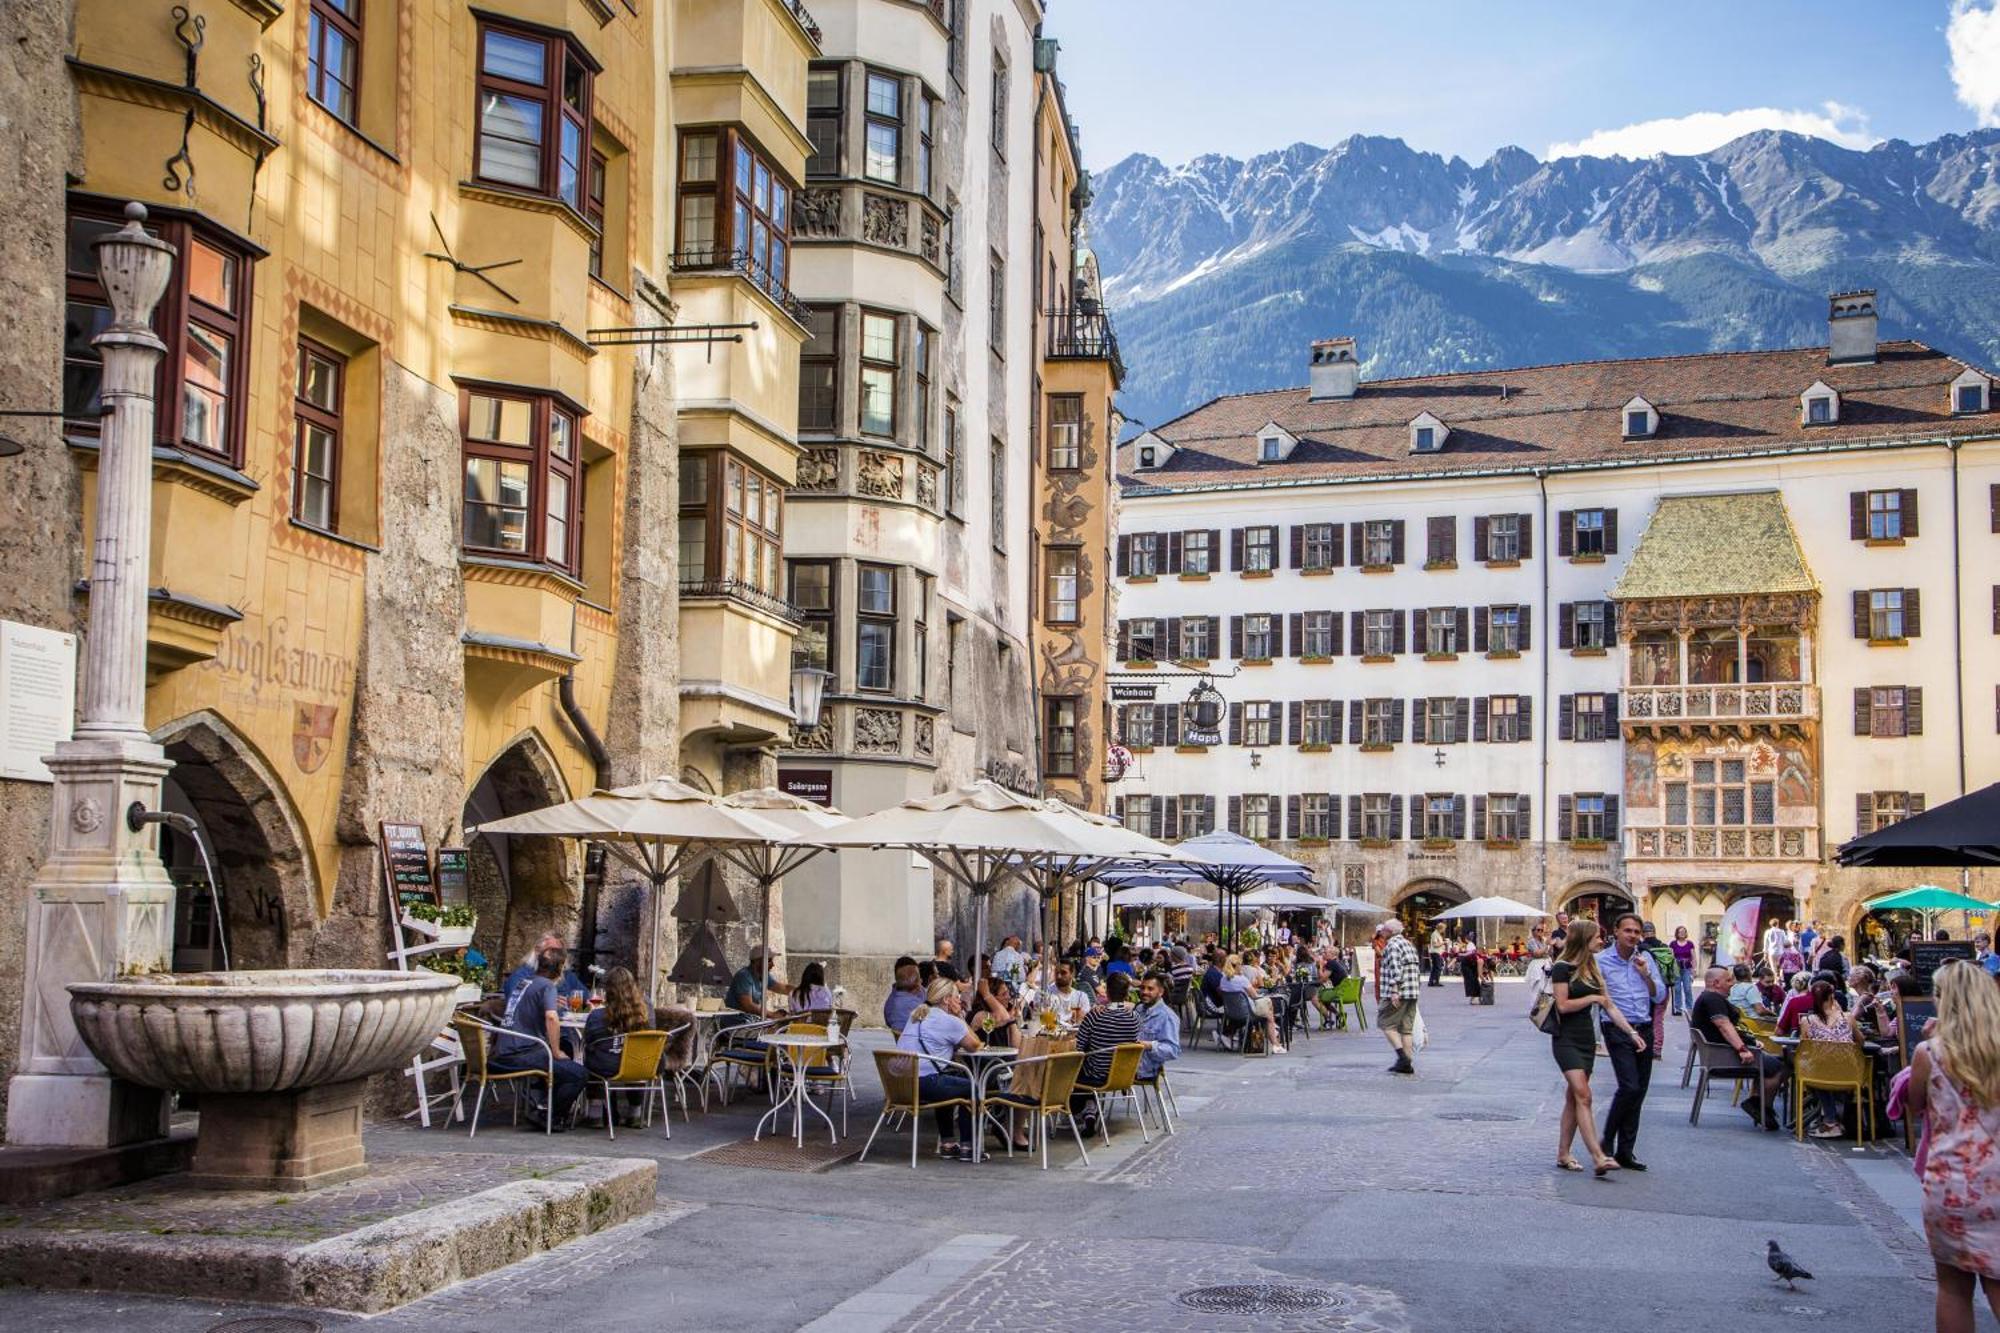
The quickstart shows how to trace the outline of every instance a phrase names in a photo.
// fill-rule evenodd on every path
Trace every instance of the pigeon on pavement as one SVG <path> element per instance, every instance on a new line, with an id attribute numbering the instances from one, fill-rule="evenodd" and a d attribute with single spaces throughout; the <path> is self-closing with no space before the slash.
<path id="1" fill-rule="evenodd" d="M 1766 1262 L 1771 1271 L 1788 1284 L 1791 1289 L 1796 1290 L 1795 1279 L 1812 1279 L 1813 1275 L 1798 1265 L 1796 1261 L 1781 1248 L 1776 1239 L 1768 1241 Z"/>

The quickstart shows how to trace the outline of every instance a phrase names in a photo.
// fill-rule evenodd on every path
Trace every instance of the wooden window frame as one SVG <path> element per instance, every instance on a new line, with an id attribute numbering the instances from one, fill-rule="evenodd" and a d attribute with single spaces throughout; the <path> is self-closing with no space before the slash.
<path id="1" fill-rule="evenodd" d="M 354 13 L 344 13 L 333 0 L 310 0 L 308 14 L 306 93 L 310 100 L 335 119 L 350 128 L 359 129 L 361 109 L 361 82 L 364 65 L 363 53 L 365 0 L 348 0 Z M 328 71 L 324 59 L 327 33 L 330 29 L 349 43 L 353 58 L 352 83 L 344 83 Z M 349 102 L 350 114 L 342 114 L 322 94 L 327 83 L 344 88 Z"/>
<path id="2" fill-rule="evenodd" d="M 1004 258 L 995 250 L 989 254 L 989 290 L 988 297 L 989 349 L 1004 356 L 1006 331 L 1005 306 L 1005 284 L 1006 264 Z"/>
<path id="3" fill-rule="evenodd" d="M 1082 440 L 1084 421 L 1084 394 L 1049 394 L 1046 399 L 1048 416 L 1048 442 L 1047 467 L 1050 472 L 1073 472 L 1082 470 Z M 1060 420 L 1072 411 L 1074 416 Z"/>
<path id="4" fill-rule="evenodd" d="M 294 426 L 291 518 L 319 532 L 338 533 L 342 454 L 344 445 L 344 412 L 349 358 L 332 348 L 301 335 L 298 340 L 298 360 L 293 399 Z M 308 476 L 306 443 L 307 430 L 315 426 L 331 435 L 328 475 L 323 479 L 329 491 L 326 522 L 315 522 L 304 513 L 305 482 Z M 334 376 L 334 407 L 330 410 L 313 403 L 304 394 L 307 367 L 314 359 L 331 365 Z"/>
<path id="5" fill-rule="evenodd" d="M 1487 798 L 1487 826 L 1482 832 L 1488 841 L 1499 843 L 1513 843 L 1522 841 L 1519 795 L 1515 793 L 1490 793 Z M 1502 802 L 1509 803 L 1503 807 Z"/>
<path id="6" fill-rule="evenodd" d="M 990 543 L 994 550 L 1003 553 L 1007 550 L 1006 531 L 1009 510 L 1006 479 L 1006 453 L 1004 441 L 995 436 L 989 445 L 990 520 L 991 524 Z"/>
<path id="7" fill-rule="evenodd" d="M 155 379 L 155 444 L 183 451 L 240 469 L 243 465 L 249 392 L 250 333 L 253 327 L 254 270 L 262 252 L 192 214 L 155 208 L 147 228 L 176 250 L 168 286 L 154 313 L 151 327 L 166 345 Z M 231 351 L 226 383 L 227 409 L 222 416 L 223 448 L 217 449 L 185 439 L 186 367 L 192 324 L 228 339 Z M 196 242 L 233 262 L 235 288 L 232 308 L 217 307 L 192 294 L 187 261 Z M 110 301 L 95 271 L 68 270 L 66 256 L 65 293 L 67 306 L 87 305 L 110 313 Z M 79 220 L 102 224 L 110 232 L 122 224 L 122 210 L 112 202 L 72 198 L 65 217 L 67 257 L 67 229 Z M 66 421 L 67 434 L 95 438 L 99 433 L 99 420 L 94 411 Z M 71 358 L 65 349 L 65 365 L 97 364 L 101 394 L 101 357 Z"/>
<path id="8" fill-rule="evenodd" d="M 903 342 L 900 316 L 891 311 L 863 307 L 860 312 L 857 367 L 857 428 L 861 434 L 894 440 L 900 418 L 901 364 Z M 879 430 L 869 425 L 867 384 L 871 372 L 888 375 L 887 391 L 888 415 L 886 425 Z M 890 350 L 887 358 L 870 356 L 868 349 L 868 328 L 870 319 L 887 321 L 890 332 Z"/>
<path id="9" fill-rule="evenodd" d="M 828 435 L 837 434 L 841 428 L 842 378 L 840 370 L 844 307 L 836 304 L 808 306 L 807 337 L 801 345 L 800 401 L 798 427 L 801 434 Z M 830 370 L 826 386 L 831 395 L 830 409 L 823 423 L 817 419 L 809 420 L 806 408 L 806 394 L 809 387 L 806 372 L 809 367 Z M 819 335 L 813 332 L 812 316 L 830 316 L 828 346 L 821 350 Z"/>
<path id="10" fill-rule="evenodd" d="M 845 139 L 846 78 L 847 67 L 844 62 L 815 63 L 809 68 L 807 90 L 807 137 L 812 146 L 808 153 L 805 173 L 808 180 L 834 180 L 841 176 Z M 814 161 L 822 156 L 813 137 L 815 129 L 828 125 L 832 127 L 831 169 L 815 169 Z M 813 76 L 832 75 L 833 99 L 830 105 L 814 103 L 812 99 Z"/>
<path id="11" fill-rule="evenodd" d="M 1572 557 L 1605 557 L 1608 553 L 1608 526 L 1607 511 L 1601 507 L 1575 510 L 1573 518 Z M 1586 549 L 1585 533 L 1590 533 L 1594 549 Z M 1593 516 L 1595 520 L 1594 526 L 1585 526 L 1585 516 Z"/>
<path id="12" fill-rule="evenodd" d="M 1010 69 L 1004 56 L 996 49 L 993 54 L 990 90 L 991 98 L 989 138 L 992 151 L 1004 162 L 1007 156 L 1006 136 Z"/>
<path id="13" fill-rule="evenodd" d="M 1075 545 L 1051 545 L 1045 549 L 1044 568 L 1044 623 L 1053 626 L 1068 626 L 1081 624 L 1081 577 L 1082 547 Z M 1065 601 L 1057 595 L 1058 582 L 1065 576 L 1068 582 L 1067 615 L 1060 614 L 1059 610 Z M 1067 576 L 1059 574 L 1060 561 L 1067 561 L 1069 566 Z"/>
<path id="14" fill-rule="evenodd" d="M 678 172 L 673 216 L 675 228 L 673 264 L 677 269 L 734 271 L 741 274 L 785 305 L 791 304 L 789 257 L 794 244 L 790 226 L 799 187 L 751 137 L 737 126 L 711 124 L 681 128 L 676 141 Z M 681 233 L 685 222 L 685 202 L 697 196 L 712 200 L 712 240 L 704 247 L 691 247 Z M 711 180 L 688 181 L 686 167 L 689 144 L 701 138 L 713 139 L 716 157 Z M 756 195 L 757 167 L 762 166 L 768 178 L 769 200 L 760 207 Z M 766 227 L 767 249 L 761 264 L 753 251 L 757 224 Z"/>
<path id="15" fill-rule="evenodd" d="M 681 498 L 680 517 L 704 517 L 704 577 L 683 582 L 719 585 L 726 589 L 747 588 L 774 598 L 780 597 L 777 585 L 789 577 L 783 567 L 784 486 L 772 474 L 725 448 L 688 450 L 690 456 L 703 458 L 706 468 L 702 499 L 697 503 Z M 747 501 L 741 510 L 731 511 L 729 501 L 732 470 L 742 476 L 746 496 L 752 476 L 758 481 L 758 513 L 750 514 Z M 742 569 L 754 536 L 761 550 L 776 549 L 779 567 L 774 571 L 768 559 L 760 561 L 754 577 L 745 577 Z M 775 511 L 779 522 L 774 529 L 763 521 L 773 490 L 780 497 Z M 729 531 L 736 531 L 735 560 L 730 560 Z"/>
<path id="16" fill-rule="evenodd" d="M 1081 700 L 1077 695 L 1049 695 L 1044 697 L 1044 723 L 1043 768 L 1045 776 L 1073 778 L 1079 774 L 1079 759 Z"/>
<path id="17" fill-rule="evenodd" d="M 1904 514 L 1902 509 L 1903 491 L 1896 489 L 1866 491 L 1866 539 L 1870 541 L 1902 541 L 1905 536 Z M 1881 531 L 1877 530 L 1879 517 Z"/>
<path id="18" fill-rule="evenodd" d="M 472 143 L 474 181 L 499 189 L 529 193 L 560 202 L 582 217 L 585 213 L 594 104 L 594 84 L 599 68 L 580 44 L 566 34 L 489 17 L 478 18 L 474 73 L 475 97 Z M 542 106 L 538 182 L 534 186 L 486 174 L 483 150 L 485 104 L 488 94 L 517 98 Z M 545 83 L 536 85 L 486 71 L 487 38 L 496 34 L 543 46 Z M 561 182 L 566 126 L 578 135 L 577 176 L 573 193 L 566 193 Z M 582 80 L 582 106 L 572 106 L 562 94 L 573 65 Z"/>
<path id="19" fill-rule="evenodd" d="M 828 558 L 785 560 L 786 599 L 797 611 L 802 626 L 823 629 L 825 661 L 819 665 L 829 672 L 838 671 L 839 561 Z M 798 570 L 808 567 L 825 569 L 827 577 L 827 604 L 824 608 L 808 607 L 799 600 L 796 590 Z M 813 665 L 810 659 L 802 654 L 798 646 L 802 638 L 794 638 L 793 666 Z"/>
<path id="20" fill-rule="evenodd" d="M 526 549 L 520 551 L 472 545 L 460 531 L 464 551 L 475 556 L 542 563 L 574 578 L 578 568 L 581 547 L 582 495 L 586 469 L 582 455 L 582 413 L 545 392 L 483 382 L 460 381 L 459 426 L 461 445 L 461 482 L 465 472 L 465 462 L 477 458 L 528 464 L 530 475 Z M 523 445 L 472 438 L 470 405 L 475 396 L 529 404 L 530 408 L 530 443 Z M 551 554 L 546 548 L 551 476 L 566 480 L 570 499 L 564 519 L 566 551 Z M 553 422 L 558 415 L 570 421 L 571 457 L 563 460 L 552 452 Z M 461 487 L 461 507 L 471 503 Z"/>
<path id="21" fill-rule="evenodd" d="M 863 179 L 875 183 L 900 188 L 906 125 L 905 120 L 909 93 L 901 76 L 889 71 L 865 66 L 862 82 L 863 129 L 861 175 Z M 873 167 L 872 131 L 881 128 L 892 136 L 893 149 L 888 175 L 877 174 Z M 877 112 L 874 108 L 872 94 L 878 83 L 893 89 L 895 97 L 893 113 Z"/>
<path id="22" fill-rule="evenodd" d="M 1511 744 L 1520 741 L 1520 720 L 1519 697 L 1514 695 L 1501 695 L 1488 697 L 1488 742 Z M 1503 717 L 1506 721 L 1507 735 L 1503 736 L 1499 734 Z"/>
<path id="23" fill-rule="evenodd" d="M 589 152 L 585 189 L 584 216 L 594 230 L 590 240 L 588 271 L 592 277 L 603 280 L 604 243 L 605 237 L 605 205 L 608 194 L 609 174 L 609 157 L 593 147 Z"/>
<path id="24" fill-rule="evenodd" d="M 913 322 L 911 345 L 911 361 L 915 387 L 915 427 L 912 444 L 923 454 L 930 457 L 932 446 L 931 429 L 935 395 L 934 363 L 937 332 L 919 319 Z"/>
<path id="25" fill-rule="evenodd" d="M 857 691 L 875 694 L 894 694 L 898 675 L 897 660 L 899 597 L 896 566 L 873 562 L 863 562 L 857 565 L 856 628 L 857 652 L 855 670 L 855 686 Z M 864 666 L 861 655 L 861 647 L 864 637 L 862 631 L 869 628 L 886 630 L 888 636 L 886 659 L 887 681 L 882 684 L 869 684 L 864 678 Z M 889 603 L 887 611 L 867 609 L 861 591 L 861 580 L 866 573 L 879 571 L 888 575 Z"/>

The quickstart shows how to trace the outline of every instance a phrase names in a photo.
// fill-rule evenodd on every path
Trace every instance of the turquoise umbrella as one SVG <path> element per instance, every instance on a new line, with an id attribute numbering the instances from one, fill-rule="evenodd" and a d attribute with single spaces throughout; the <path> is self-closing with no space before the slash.
<path id="1" fill-rule="evenodd" d="M 1993 905 L 1960 892 L 1931 885 L 1920 885 L 1865 902 L 1863 906 L 1869 912 L 1900 910 L 1917 912 L 1924 918 L 1924 934 L 1932 936 L 1934 917 L 1939 913 L 1957 911 L 1986 913 L 1993 910 Z"/>

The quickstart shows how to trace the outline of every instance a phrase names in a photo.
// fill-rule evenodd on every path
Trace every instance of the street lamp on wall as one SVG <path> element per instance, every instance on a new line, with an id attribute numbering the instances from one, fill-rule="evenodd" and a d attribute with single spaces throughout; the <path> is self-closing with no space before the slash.
<path id="1" fill-rule="evenodd" d="M 795 666 L 790 673 L 790 696 L 795 729 L 799 732 L 810 732 L 818 726 L 821 719 L 825 689 L 833 674 L 825 669 L 811 666 Z"/>

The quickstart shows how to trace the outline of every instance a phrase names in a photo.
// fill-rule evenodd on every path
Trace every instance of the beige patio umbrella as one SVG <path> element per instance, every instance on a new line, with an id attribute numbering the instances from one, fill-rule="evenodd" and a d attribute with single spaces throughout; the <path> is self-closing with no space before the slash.
<path id="1" fill-rule="evenodd" d="M 792 830 L 751 810 L 724 806 L 716 798 L 668 777 L 633 786 L 594 792 L 589 796 L 493 821 L 468 830 L 469 834 L 563 837 L 604 842 L 608 851 L 644 875 L 651 885 L 651 924 L 647 936 L 648 996 L 656 1003 L 663 884 L 677 873 L 690 847 L 712 847 L 719 850 L 788 841 Z"/>
<path id="2" fill-rule="evenodd" d="M 918 799 L 852 820 L 836 828 L 802 835 L 793 842 L 821 847 L 896 848 L 914 852 L 973 895 L 975 907 L 975 978 L 985 952 L 989 897 L 1010 879 L 1019 879 L 1040 891 L 1112 861 L 1149 860 L 1172 855 L 1165 845 L 1129 832 L 1115 823 L 1064 804 L 1022 795 L 989 780 L 979 780 L 929 798 Z"/>
<path id="3" fill-rule="evenodd" d="M 851 821 L 839 811 L 770 787 L 734 792 L 718 799 L 726 807 L 751 811 L 762 820 L 782 826 L 793 836 L 807 835 L 843 826 Z M 825 847 L 780 843 L 735 844 L 724 848 L 722 854 L 754 877 L 761 889 L 762 947 L 769 951 L 772 934 L 774 887 L 780 878 L 824 852 Z M 776 966 L 775 955 L 765 958 L 767 969 Z"/>

